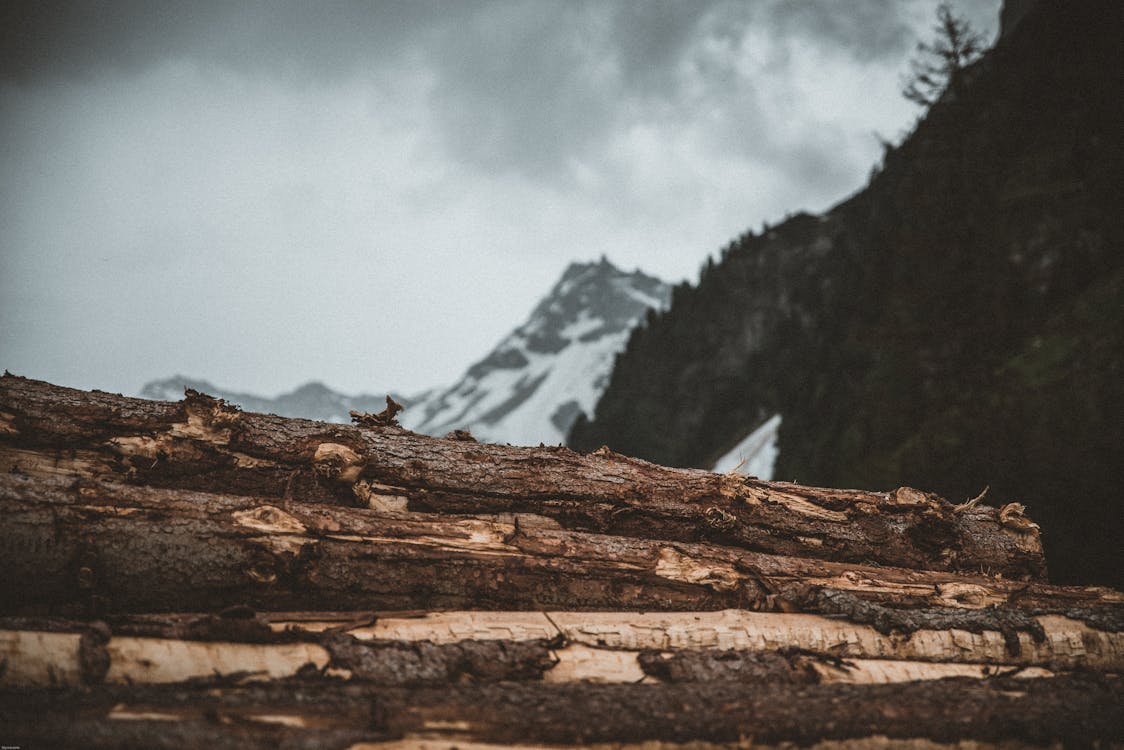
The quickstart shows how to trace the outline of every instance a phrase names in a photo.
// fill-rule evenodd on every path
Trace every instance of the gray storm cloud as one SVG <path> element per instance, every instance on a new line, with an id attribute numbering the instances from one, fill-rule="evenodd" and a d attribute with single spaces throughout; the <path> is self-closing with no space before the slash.
<path id="1" fill-rule="evenodd" d="M 46 85 L 56 81 L 135 75 L 172 60 L 217 65 L 243 74 L 280 77 L 292 85 L 314 85 L 410 59 L 433 70 L 437 81 L 434 102 L 450 152 L 480 166 L 541 172 L 590 147 L 632 119 L 670 115 L 689 118 L 702 106 L 735 102 L 747 131 L 762 111 L 757 101 L 746 101 L 746 81 L 728 75 L 726 87 L 712 86 L 707 102 L 691 96 L 682 70 L 716 42 L 734 50 L 750 26 L 769 38 L 795 39 L 833 48 L 859 62 L 898 57 L 914 43 L 913 28 L 903 19 L 910 7 L 897 0 L 855 0 L 843 8 L 833 0 L 750 2 L 672 2 L 668 0 L 621 2 L 464 2 L 294 3 L 198 1 L 189 3 L 131 0 L 101 3 L 43 2 L 6 4 L 0 70 L 4 80 L 21 85 Z M 776 48 L 773 73 L 784 76 L 790 48 Z M 726 74 L 712 61 L 711 75 Z"/>
<path id="2" fill-rule="evenodd" d="M 846 48 L 862 60 L 893 54 L 912 43 L 910 25 L 901 19 L 907 4 L 896 0 L 854 0 L 843 7 L 832 0 L 771 0 L 752 2 L 641 0 L 614 2 L 556 0 L 527 3 L 487 1 L 450 3 L 433 1 L 282 3 L 248 0 L 234 4 L 223 0 L 196 0 L 190 3 L 150 0 L 75 3 L 69 0 L 5 3 L 2 13 L 0 72 L 8 80 L 36 81 L 54 77 L 83 76 L 106 66 L 127 74 L 170 58 L 187 57 L 268 71 L 297 70 L 309 75 L 334 76 L 354 67 L 398 53 L 406 45 L 431 43 L 442 47 L 461 39 L 474 44 L 473 32 L 489 34 L 496 56 L 512 63 L 548 60 L 556 38 L 605 29 L 629 81 L 657 82 L 684 52 L 703 18 L 718 17 L 729 35 L 736 36 L 747 23 L 765 25 L 784 35 L 796 33 Z"/>
<path id="3" fill-rule="evenodd" d="M 145 380 L 183 371 L 242 389 L 275 392 L 314 377 L 346 390 L 392 388 L 407 392 L 451 378 L 519 321 L 569 261 L 601 255 L 676 280 L 692 276 L 705 257 L 747 228 L 801 209 L 822 210 L 859 187 L 880 151 L 873 130 L 892 138 L 909 126 L 916 112 L 897 93 L 898 78 L 919 34 L 927 34 L 936 0 L 767 0 L 760 2 L 201 2 L 5 3 L 0 19 L 0 367 L 81 386 L 133 391 Z M 998 1 L 964 4 L 977 26 L 994 29 Z"/>

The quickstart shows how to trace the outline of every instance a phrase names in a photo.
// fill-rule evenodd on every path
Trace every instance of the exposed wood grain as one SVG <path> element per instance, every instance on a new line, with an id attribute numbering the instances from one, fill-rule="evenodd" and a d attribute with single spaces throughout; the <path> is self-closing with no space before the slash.
<path id="1" fill-rule="evenodd" d="M 606 682 L 732 680 L 754 682 L 892 682 L 960 676 L 983 677 L 1018 667 L 1026 677 L 1048 676 L 1052 670 L 1081 668 L 1124 673 L 1124 635 L 1094 632 L 1079 623 L 1056 617 L 1041 619 L 1048 638 L 1039 645 L 1028 639 L 1026 651 L 1013 658 L 996 638 L 959 639 L 942 631 L 923 632 L 906 641 L 816 616 L 738 612 L 652 616 L 621 613 L 461 613 L 437 614 L 406 627 L 393 616 L 378 624 L 307 629 L 257 614 L 252 621 L 257 627 L 230 628 L 220 619 L 197 615 L 115 618 L 111 623 L 0 617 L 0 687 L 184 682 L 219 675 L 243 675 L 250 680 L 280 679 L 305 674 L 309 669 L 335 677 L 395 685 L 439 684 L 461 680 L 544 679 L 550 683 L 583 680 Z M 690 634 L 692 638 L 673 640 L 676 632 Z M 453 624 L 475 622 L 469 630 Z"/>

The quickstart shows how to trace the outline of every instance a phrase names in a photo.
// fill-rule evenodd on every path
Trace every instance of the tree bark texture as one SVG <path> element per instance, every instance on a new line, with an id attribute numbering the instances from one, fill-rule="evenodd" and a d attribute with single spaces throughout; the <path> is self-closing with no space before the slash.
<path id="1" fill-rule="evenodd" d="M 126 485 L 94 480 L 73 481 L 0 475 L 0 508 L 6 527 L 0 543 L 6 562 L 0 570 L 0 613 L 90 616 L 118 613 L 209 611 L 242 604 L 265 610 L 536 609 L 716 610 L 725 608 L 784 609 L 822 613 L 891 630 L 914 631 L 935 622 L 941 628 L 1038 632 L 1026 613 L 1086 610 L 1081 619 L 1117 621 L 1122 594 L 1099 588 L 1063 587 L 980 576 L 868 566 L 765 554 L 701 543 L 682 543 L 568 531 L 539 516 L 457 517 L 429 514 L 381 514 L 365 509 Z"/>
<path id="2" fill-rule="evenodd" d="M 670 469 L 602 450 L 584 456 L 560 447 L 523 448 L 420 436 L 395 426 L 375 427 L 329 424 L 242 412 L 216 399 L 191 392 L 182 402 L 155 402 L 98 392 L 83 392 L 7 375 L 0 379 L 0 470 L 43 476 L 114 477 L 134 484 L 253 495 L 263 498 L 366 507 L 379 510 L 468 514 L 527 513 L 549 517 L 566 529 L 640 539 L 715 543 L 757 552 L 927 570 L 984 573 L 1019 580 L 1044 580 L 1046 569 L 1037 528 L 1014 502 L 999 508 L 951 504 L 937 496 L 905 487 L 889 492 L 823 489 L 692 470 Z"/>
<path id="3" fill-rule="evenodd" d="M 1040 642 L 1028 637 L 1018 653 L 1011 653 L 999 633 L 957 634 L 942 630 L 918 631 L 907 638 L 817 616 L 742 612 L 645 614 L 560 612 L 525 613 L 454 612 L 418 617 L 370 615 L 324 627 L 325 623 L 301 619 L 323 613 L 287 616 L 234 609 L 218 615 L 121 616 L 97 621 L 0 617 L 0 688 L 192 682 L 218 676 L 256 681 L 281 679 L 313 673 L 388 686 L 416 686 L 489 681 L 699 682 L 712 681 L 867 684 L 961 677 L 980 678 L 1014 672 L 1024 677 L 1044 677 L 1077 669 L 1124 673 L 1124 634 L 1103 632 L 1057 615 L 1038 618 L 1045 637 Z"/>
<path id="4" fill-rule="evenodd" d="M 340 683 L 320 677 L 252 685 L 101 686 L 71 691 L 25 690 L 0 692 L 0 722 L 7 742 L 29 747 L 88 748 L 146 747 L 287 748 L 390 748 L 404 745 L 358 745 L 424 737 L 431 741 L 480 742 L 519 746 L 659 742 L 752 743 L 756 747 L 788 742 L 804 745 L 834 741 L 853 741 L 849 747 L 879 747 L 883 740 L 927 740 L 934 743 L 981 742 L 985 746 L 1108 745 L 1124 735 L 1124 690 L 1119 681 L 1077 676 L 1042 679 L 951 679 L 891 685 L 813 684 L 724 682 L 597 685 L 593 684 L 485 683 L 437 688 L 387 688 L 369 684 Z"/>

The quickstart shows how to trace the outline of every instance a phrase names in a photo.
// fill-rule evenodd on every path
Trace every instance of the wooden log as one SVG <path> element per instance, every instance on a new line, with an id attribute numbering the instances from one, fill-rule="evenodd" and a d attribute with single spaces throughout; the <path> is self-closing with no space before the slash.
<path id="1" fill-rule="evenodd" d="M 917 738 L 888 738 L 882 734 L 857 739 L 841 740 L 825 740 L 801 746 L 805 750 L 993 750 L 999 748 L 1010 749 L 1032 747 L 1020 742 L 983 742 L 975 740 L 962 740 L 949 743 Z M 462 740 L 436 738 L 424 735 L 414 735 L 402 740 L 378 742 L 363 742 L 352 745 L 348 750 L 554 750 L 568 746 L 553 744 L 470 742 Z M 697 741 L 679 742 L 649 740 L 642 742 L 585 743 L 581 746 L 590 750 L 793 750 L 793 743 L 767 744 L 747 740 L 727 743 Z"/>
<path id="2" fill-rule="evenodd" d="M 525 607 L 708 609 L 745 605 L 763 593 L 758 584 L 692 565 L 685 557 L 660 557 L 658 543 L 553 530 L 488 520 L 378 516 L 366 510 L 282 502 L 283 508 L 253 498 L 104 484 L 76 486 L 4 475 L 0 480 L 0 507 L 7 528 L 0 542 L 7 564 L 0 571 L 0 603 L 6 614 L 49 613 L 69 615 L 190 610 L 207 611 L 245 603 L 259 609 L 415 609 Z"/>
<path id="3" fill-rule="evenodd" d="M 1031 745 L 1103 746 L 1124 736 L 1124 688 L 1119 680 L 1060 677 L 1047 679 L 954 679 L 886 685 L 750 685 L 732 682 L 692 684 L 585 684 L 499 683 L 411 689 L 316 680 L 225 687 L 220 684 L 156 686 L 102 686 L 75 691 L 0 691 L 0 714 L 7 741 L 29 747 L 299 747 L 356 748 L 360 742 L 386 742 L 413 737 L 459 742 L 482 742 L 526 746 L 600 743 L 681 742 L 738 743 L 752 739 L 754 746 L 788 742 L 804 745 L 826 741 L 928 740 L 939 743 L 966 741 Z"/>
<path id="4" fill-rule="evenodd" d="M 789 648 L 833 658 L 907 660 L 934 662 L 978 662 L 999 665 L 1032 665 L 1124 671 L 1124 633 L 1094 629 L 1081 622 L 1054 614 L 1036 617 L 1047 637 L 1038 642 L 1027 632 L 1019 635 L 1022 648 L 1013 654 L 998 631 L 918 630 L 905 639 L 899 633 L 882 633 L 869 626 L 818 615 L 727 610 L 716 612 L 665 613 L 597 612 L 444 612 L 402 617 L 380 616 L 374 624 L 347 628 L 347 632 L 361 639 L 425 640 L 443 644 L 469 638 L 555 638 L 589 647 L 631 651 L 714 650 L 774 651 Z M 284 629 L 293 625 L 292 615 L 279 614 L 270 626 Z M 305 628 L 327 627 L 329 623 L 297 620 Z"/>
<path id="5" fill-rule="evenodd" d="M 262 643 L 211 640 L 206 641 L 115 635 L 93 647 L 99 650 L 99 669 L 89 669 L 91 652 L 86 633 L 0 630 L 0 650 L 8 667 L 0 678 L 0 686 L 36 687 L 123 684 L 180 683 L 222 676 L 251 681 L 266 681 L 322 673 L 331 678 L 375 683 L 386 686 L 416 686 L 450 684 L 462 681 L 537 680 L 559 661 L 544 641 L 466 641 L 450 644 L 392 641 L 362 641 L 340 633 Z"/>
<path id="6" fill-rule="evenodd" d="M 1057 671 L 1077 668 L 1124 673 L 1124 634 L 1104 633 L 1059 616 L 1040 618 L 1046 638 L 1040 645 L 1028 637 L 1025 649 L 1012 656 L 998 637 L 955 635 L 945 631 L 920 631 L 907 641 L 818 616 L 743 612 L 644 614 L 614 613 L 443 613 L 414 618 L 364 616 L 359 623 L 345 619 L 329 628 L 324 621 L 292 622 L 288 616 L 246 612 L 241 608 L 223 615 L 125 616 L 94 622 L 0 617 L 0 685 L 29 687 L 182 682 L 220 675 L 243 675 L 251 681 L 300 676 L 310 669 L 336 677 L 399 686 L 514 679 L 611 682 L 724 680 L 803 683 L 834 682 L 872 683 L 987 676 L 1016 669 L 1025 677 L 1049 676 Z"/>
<path id="7" fill-rule="evenodd" d="M 75 687 L 83 685 L 185 683 L 219 677 L 240 682 L 260 682 L 320 673 L 339 680 L 369 682 L 385 686 L 416 686 L 451 684 L 462 681 L 535 680 L 557 683 L 580 681 L 606 683 L 735 681 L 816 684 L 823 682 L 874 684 L 960 677 L 982 678 L 1010 672 L 1024 678 L 1052 677 L 1056 672 L 1042 667 L 1012 667 L 980 663 L 949 663 L 867 658 L 839 659 L 796 650 L 762 651 L 729 650 L 639 651 L 592 647 L 578 643 L 496 640 L 466 641 L 436 645 L 425 641 L 363 641 L 342 634 L 266 643 L 189 640 L 118 635 L 93 647 L 101 651 L 94 660 L 85 633 L 0 629 L 0 650 L 5 666 L 0 682 L 3 687 Z"/>
<path id="8" fill-rule="evenodd" d="M 709 541 L 761 552 L 934 570 L 984 572 L 1019 579 L 1044 580 L 1045 564 L 1037 528 L 1014 503 L 1000 508 L 955 506 L 934 495 L 903 487 L 887 493 L 824 489 L 658 466 L 603 450 L 583 456 L 563 448 L 519 448 L 418 436 L 395 426 L 367 427 L 328 424 L 241 412 L 217 400 L 193 392 L 180 403 L 146 401 L 97 392 L 83 392 L 7 375 L 0 379 L 0 469 L 34 475 L 112 476 L 154 486 L 249 494 L 276 499 L 298 497 L 305 501 L 367 506 L 381 510 L 435 511 L 445 513 L 531 513 L 556 519 L 565 529 L 684 542 Z"/>
<path id="9" fill-rule="evenodd" d="M 284 501 L 271 505 L 254 498 L 93 482 L 79 483 L 5 475 L 0 476 L 0 507 L 7 528 L 0 542 L 7 563 L 0 570 L 0 614 L 90 615 L 191 610 L 206 611 L 243 604 L 260 609 L 579 609 L 688 610 L 796 608 L 868 622 L 884 632 L 918 630 L 930 623 L 977 632 L 987 628 L 1041 635 L 1027 612 L 1088 610 L 1079 619 L 1103 618 L 1114 629 L 1123 595 L 1106 589 L 1056 586 L 942 572 L 883 568 L 763 554 L 720 547 L 581 533 L 553 528 L 536 517 L 518 516 L 505 520 L 412 514 L 382 515 L 366 510 Z M 890 605 L 929 607 L 923 612 L 886 608 Z"/>

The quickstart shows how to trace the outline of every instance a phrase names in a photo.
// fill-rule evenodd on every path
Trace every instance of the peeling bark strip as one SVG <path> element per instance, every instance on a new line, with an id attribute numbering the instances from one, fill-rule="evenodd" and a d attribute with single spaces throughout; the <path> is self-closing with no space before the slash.
<path id="1" fill-rule="evenodd" d="M 375 624 L 350 627 L 340 622 L 284 619 L 293 616 L 280 614 L 270 626 L 277 631 L 296 626 L 314 629 L 340 626 L 359 639 L 425 640 L 444 644 L 466 639 L 550 639 L 561 635 L 566 643 L 621 650 L 722 650 L 775 651 L 788 648 L 832 658 L 855 658 L 944 662 L 979 662 L 1000 665 L 1046 665 L 1062 668 L 1087 668 L 1124 673 L 1124 633 L 1095 630 L 1082 622 L 1055 615 L 1036 617 L 1047 638 L 1037 643 L 1029 634 L 1020 633 L 1020 650 L 1013 654 L 999 631 L 919 630 L 906 639 L 898 634 L 883 634 L 871 627 L 817 615 L 730 610 L 717 612 L 438 612 L 419 617 L 380 616 Z"/>
<path id="2" fill-rule="evenodd" d="M 1000 668 L 993 665 L 958 663 L 937 663 L 896 660 L 862 659 L 841 659 L 790 649 L 776 651 L 742 651 L 688 650 L 668 652 L 643 651 L 637 653 L 637 666 L 645 675 L 658 681 L 691 683 L 732 682 L 751 684 L 818 684 L 825 683 L 882 684 L 944 679 L 956 677 L 979 679 L 1003 675 L 1026 679 L 1052 677 L 1055 673 L 1039 667 Z"/>
<path id="3" fill-rule="evenodd" d="M 6 563 L 0 570 L 0 614 L 52 614 L 70 616 L 219 609 L 242 604 L 265 610 L 320 609 L 359 610 L 444 609 L 625 609 L 662 611 L 736 608 L 769 609 L 797 606 L 813 612 L 823 605 L 803 591 L 827 588 L 853 592 L 865 601 L 910 606 L 976 609 L 993 605 L 1064 611 L 1078 606 L 1094 614 L 1123 600 L 1120 593 L 1095 588 L 1061 587 L 939 572 L 880 568 L 748 552 L 702 544 L 676 543 L 579 533 L 511 521 L 422 515 L 377 515 L 365 510 L 285 501 L 264 505 L 260 499 L 94 482 L 75 483 L 1 475 L 0 508 L 7 525 L 0 544 Z M 961 616 L 978 621 L 980 629 L 1001 629 L 993 608 Z"/>
<path id="4" fill-rule="evenodd" d="M 359 640 L 345 633 L 305 634 L 298 638 L 279 638 L 273 643 L 198 641 L 119 635 L 91 644 L 85 627 L 73 623 L 72 632 L 49 632 L 0 629 L 0 655 L 6 668 L 0 675 L 0 688 L 127 684 L 182 683 L 221 676 L 259 682 L 319 673 L 333 679 L 359 680 L 386 686 L 417 686 L 447 684 L 463 681 L 541 680 L 544 672 L 559 662 L 547 642 L 490 640 L 447 643 Z"/>
<path id="5" fill-rule="evenodd" d="M 839 659 L 789 650 L 774 652 L 746 651 L 713 651 L 640 652 L 636 654 L 638 669 L 649 678 L 664 682 L 704 683 L 709 682 L 735 682 L 751 684 L 816 684 L 825 683 L 882 684 L 944 679 L 956 677 L 976 679 L 1006 675 L 1024 679 L 1052 677 L 1055 673 L 1040 667 L 999 668 L 994 665 L 957 663 L 934 663 L 898 660 L 858 659 Z"/>
<path id="6" fill-rule="evenodd" d="M 426 642 L 405 643 L 395 642 L 362 642 L 341 632 L 326 637 L 321 641 L 331 656 L 330 666 L 346 671 L 351 677 L 384 685 L 407 686 L 439 685 L 462 681 L 496 681 L 539 680 L 556 663 L 547 644 L 541 641 L 463 641 L 454 644 L 438 645 Z"/>
<path id="7" fill-rule="evenodd" d="M 487 639 L 438 644 L 427 641 L 363 641 L 348 633 L 304 634 L 301 640 L 286 639 L 271 643 L 200 641 L 118 635 L 103 643 L 88 643 L 81 633 L 0 630 L 0 656 L 6 666 L 0 677 L 0 688 L 72 687 L 102 684 L 130 685 L 197 682 L 211 680 L 232 684 L 312 677 L 408 687 L 435 686 L 466 682 L 519 681 L 626 683 L 723 681 L 802 684 L 833 683 L 875 684 L 961 677 L 980 678 L 1015 671 L 1020 678 L 1049 677 L 1056 673 L 1040 667 L 1015 667 L 978 663 L 947 663 L 884 659 L 845 659 L 792 649 L 777 651 L 716 650 L 641 651 L 589 646 L 580 643 Z"/>
<path id="8" fill-rule="evenodd" d="M 992 674 L 1015 667 L 1047 667 L 1052 670 L 1088 669 L 1124 673 L 1124 633 L 1099 631 L 1057 615 L 1034 619 L 1045 636 L 1040 642 L 1020 632 L 1020 648 L 1013 654 L 1002 634 L 994 631 L 920 630 L 908 638 L 880 633 L 870 627 L 814 615 L 726 611 L 697 613 L 555 612 L 447 612 L 415 617 L 344 618 L 324 621 L 324 613 L 259 615 L 255 619 L 263 633 L 197 626 L 198 615 L 110 617 L 109 624 L 0 618 L 0 656 L 8 663 L 0 685 L 90 684 L 102 681 L 174 682 L 221 673 L 261 673 L 272 679 L 297 674 L 306 663 L 330 673 L 396 685 L 384 663 L 403 664 L 401 674 L 536 679 L 539 672 L 549 681 L 577 680 L 636 681 L 653 672 L 637 660 L 640 653 L 709 652 L 720 661 L 734 654 L 786 652 L 804 657 L 824 681 L 883 682 Z M 558 664 L 546 664 L 543 649 L 548 646 Z M 429 651 L 430 645 L 455 647 L 447 651 Z M 100 671 L 86 671 L 87 664 L 100 664 Z M 88 633 L 97 633 L 97 640 L 83 641 Z M 472 644 L 483 644 L 480 657 Z"/>
<path id="9" fill-rule="evenodd" d="M 736 683 L 625 685 L 508 683 L 416 689 L 388 688 L 312 680 L 234 687 L 202 685 L 102 687 L 80 691 L 0 691 L 0 715 L 4 719 L 5 741 L 32 747 L 305 747 L 346 748 L 360 742 L 379 742 L 423 734 L 432 740 L 571 745 L 600 742 L 738 742 L 750 738 L 757 744 L 791 742 L 807 746 L 818 741 L 872 738 L 1023 743 L 1038 746 L 1059 742 L 1074 746 L 1117 741 L 1124 733 L 1124 688 L 1119 681 L 1060 677 L 1051 679 L 948 680 L 880 686 L 833 685 L 749 685 Z"/>
<path id="10" fill-rule="evenodd" d="M 659 466 L 603 450 L 584 456 L 562 448 L 518 448 L 420 436 L 393 426 L 362 428 L 240 412 L 219 400 L 193 393 L 180 403 L 156 402 L 64 388 L 7 375 L 0 379 L 0 469 L 34 475 L 109 476 L 154 486 L 238 493 L 394 510 L 452 513 L 530 513 L 551 517 L 567 529 L 686 542 L 710 541 L 768 553 L 933 570 L 985 572 L 1017 579 L 1045 579 L 1045 563 L 1036 526 L 1013 503 L 1000 510 L 983 506 L 957 508 L 937 496 L 904 487 L 889 493 L 821 489 Z"/>

